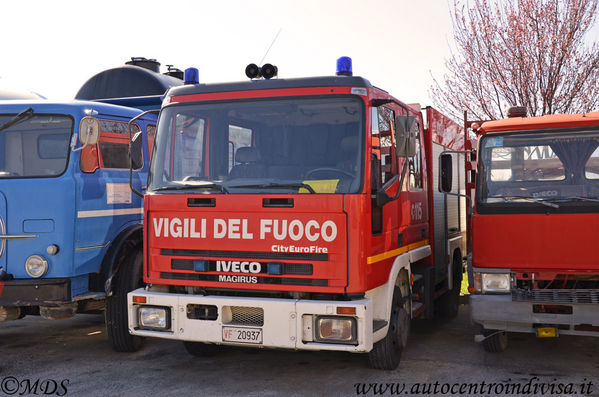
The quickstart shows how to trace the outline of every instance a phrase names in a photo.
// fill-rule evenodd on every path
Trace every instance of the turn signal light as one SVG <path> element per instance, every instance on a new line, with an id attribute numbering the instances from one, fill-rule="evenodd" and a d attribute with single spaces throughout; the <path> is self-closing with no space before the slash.
<path id="1" fill-rule="evenodd" d="M 144 304 L 146 303 L 146 297 L 144 296 L 133 296 L 133 303 Z"/>
<path id="2" fill-rule="evenodd" d="M 344 315 L 356 315 L 356 308 L 354 307 L 337 307 L 336 310 L 337 314 Z"/>

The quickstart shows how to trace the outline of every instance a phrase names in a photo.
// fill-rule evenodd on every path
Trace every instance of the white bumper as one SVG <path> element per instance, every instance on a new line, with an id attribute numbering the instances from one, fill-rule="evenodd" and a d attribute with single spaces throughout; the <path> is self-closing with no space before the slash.
<path id="1" fill-rule="evenodd" d="M 129 330 L 132 335 L 208 343 L 305 350 L 327 350 L 357 352 L 369 352 L 373 345 L 373 314 L 372 301 L 368 298 L 352 301 L 333 301 L 212 296 L 151 292 L 140 289 L 128 293 L 128 314 Z M 313 334 L 314 319 L 318 316 L 337 316 L 337 307 L 355 308 L 355 315 L 349 317 L 355 318 L 357 342 L 350 344 L 315 342 Z M 140 329 L 138 322 L 138 309 L 142 304 L 133 303 L 133 296 L 146 298 L 144 305 L 166 307 L 170 309 L 170 329 L 163 331 Z M 261 329 L 262 343 L 243 343 L 224 341 L 223 327 L 247 328 L 251 330 Z M 188 305 L 211 305 L 217 308 L 218 314 L 214 320 L 204 320 L 188 318 Z M 231 318 L 231 308 L 234 310 L 248 308 L 254 311 L 259 307 L 263 312 L 262 321 L 240 323 L 238 318 Z"/>

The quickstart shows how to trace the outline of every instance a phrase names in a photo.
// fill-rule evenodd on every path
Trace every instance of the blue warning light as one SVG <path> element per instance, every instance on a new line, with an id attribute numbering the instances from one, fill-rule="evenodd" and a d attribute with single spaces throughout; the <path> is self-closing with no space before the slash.
<path id="1" fill-rule="evenodd" d="M 336 75 L 351 76 L 353 75 L 352 68 L 352 59 L 349 57 L 344 56 L 337 59 L 337 62 Z"/>
<path id="2" fill-rule="evenodd" d="M 184 76 L 184 84 L 198 84 L 199 82 L 199 72 L 197 68 L 190 67 L 190 68 L 185 69 Z"/>

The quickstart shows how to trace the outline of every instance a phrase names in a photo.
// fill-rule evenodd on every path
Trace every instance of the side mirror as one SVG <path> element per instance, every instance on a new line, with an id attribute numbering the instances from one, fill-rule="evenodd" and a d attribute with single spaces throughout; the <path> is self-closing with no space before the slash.
<path id="1" fill-rule="evenodd" d="M 439 192 L 450 193 L 452 189 L 452 181 L 453 163 L 453 159 L 451 154 L 441 154 L 439 158 Z"/>
<path id="2" fill-rule="evenodd" d="M 72 151 L 77 151 L 81 150 L 87 146 L 91 146 L 96 145 L 99 139 L 100 124 L 99 120 L 93 117 L 87 116 L 81 119 L 79 129 L 79 139 L 82 145 L 79 149 L 72 149 Z"/>
<path id="3" fill-rule="evenodd" d="M 415 156 L 415 141 L 418 131 L 418 125 L 415 118 L 411 116 L 400 115 L 395 117 L 395 131 L 396 153 L 398 157 L 403 157 L 405 158 Z"/>

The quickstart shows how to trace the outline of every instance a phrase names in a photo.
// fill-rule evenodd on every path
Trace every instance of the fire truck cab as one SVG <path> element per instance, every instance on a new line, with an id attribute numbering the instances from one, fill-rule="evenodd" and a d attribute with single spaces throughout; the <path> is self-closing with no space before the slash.
<path id="1" fill-rule="evenodd" d="M 456 315 L 465 247 L 465 200 L 440 193 L 437 187 L 438 172 L 436 157 L 445 149 L 461 150 L 465 144 L 459 126 L 429 107 L 423 117 L 420 107 L 407 105 L 352 73 L 350 59 L 339 59 L 337 76 L 271 80 L 275 66 L 248 66 L 250 81 L 200 85 L 194 78 L 195 70 L 186 71 L 187 85 L 169 90 L 159 117 L 156 145 L 144 205 L 144 280 L 147 286 L 129 293 L 129 329 L 133 335 L 182 340 L 191 354 L 209 355 L 219 344 L 310 350 L 329 350 L 368 353 L 372 367 L 387 369 L 397 368 L 412 317 L 433 317 L 435 312 Z M 465 179 L 456 177 L 455 188 L 462 189 Z M 455 174 L 465 174 L 462 166 Z"/>
<path id="2" fill-rule="evenodd" d="M 479 138 L 477 154 L 476 198 L 472 224 L 472 259 L 469 263 L 470 301 L 472 320 L 476 328 L 476 339 L 487 351 L 498 352 L 507 349 L 507 332 L 535 333 L 538 337 L 556 337 L 561 334 L 599 336 L 599 252 L 596 248 L 599 231 L 599 113 L 526 117 L 526 108 L 515 107 L 508 110 L 508 119 L 486 122 L 474 128 Z"/>

